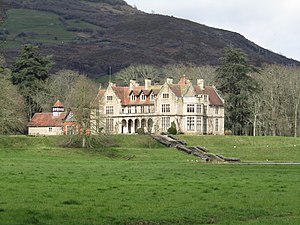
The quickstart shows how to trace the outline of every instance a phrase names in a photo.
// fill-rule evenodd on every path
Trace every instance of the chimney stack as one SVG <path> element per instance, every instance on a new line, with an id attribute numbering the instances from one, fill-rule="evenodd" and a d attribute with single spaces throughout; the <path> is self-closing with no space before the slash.
<path id="1" fill-rule="evenodd" d="M 204 80 L 202 79 L 197 79 L 197 86 L 198 86 L 202 89 L 200 90 L 204 90 Z"/>
<path id="2" fill-rule="evenodd" d="M 145 79 L 145 90 L 148 90 L 150 88 L 151 84 L 151 79 L 149 78 L 147 79 Z"/>
<path id="3" fill-rule="evenodd" d="M 169 84 L 173 84 L 173 78 L 169 77 L 168 79 L 167 77 L 166 83 Z"/>
<path id="4" fill-rule="evenodd" d="M 139 85 L 137 81 L 135 80 L 130 80 L 130 90 L 133 90 L 134 87 L 138 87 Z"/>

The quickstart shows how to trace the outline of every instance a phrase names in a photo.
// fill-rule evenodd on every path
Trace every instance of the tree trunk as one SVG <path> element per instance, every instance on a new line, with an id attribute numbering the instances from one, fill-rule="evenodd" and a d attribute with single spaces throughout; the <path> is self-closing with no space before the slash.
<path id="1" fill-rule="evenodd" d="M 82 141 L 82 148 L 85 148 L 86 146 L 86 138 L 85 134 L 83 134 Z"/>
<path id="2" fill-rule="evenodd" d="M 297 137 L 297 127 L 298 119 L 297 121 L 298 117 L 298 112 L 299 102 L 298 100 L 295 106 L 294 121 L 294 137 Z"/>
<path id="3" fill-rule="evenodd" d="M 256 136 L 256 130 L 257 120 L 257 116 L 255 113 L 254 117 L 253 126 L 253 136 Z"/>

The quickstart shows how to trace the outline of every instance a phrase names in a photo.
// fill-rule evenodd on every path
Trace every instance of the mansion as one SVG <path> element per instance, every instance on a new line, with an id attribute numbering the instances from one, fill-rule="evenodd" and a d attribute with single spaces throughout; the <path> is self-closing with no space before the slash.
<path id="1" fill-rule="evenodd" d="M 106 89 L 100 89 L 97 96 L 92 104 L 94 108 L 91 113 L 91 129 L 92 133 L 102 132 L 114 134 L 135 134 L 140 127 L 147 133 L 158 133 L 165 132 L 171 127 L 171 123 L 174 122 L 178 132 L 188 134 L 209 134 L 220 135 L 224 134 L 224 101 L 219 95 L 214 86 L 204 86 L 204 79 L 198 79 L 196 84 L 192 84 L 184 75 L 177 84 L 173 83 L 173 79 L 168 78 L 163 85 L 152 84 L 150 79 L 145 79 L 144 86 L 140 86 L 135 80 L 131 80 L 129 86 L 123 87 L 110 82 Z"/>

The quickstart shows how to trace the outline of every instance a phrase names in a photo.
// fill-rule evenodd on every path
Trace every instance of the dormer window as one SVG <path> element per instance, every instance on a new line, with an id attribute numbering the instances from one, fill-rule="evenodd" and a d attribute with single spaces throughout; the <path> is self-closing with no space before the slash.
<path id="1" fill-rule="evenodd" d="M 152 100 L 154 100 L 156 96 L 154 93 L 151 93 L 150 98 Z"/>
<path id="2" fill-rule="evenodd" d="M 145 101 L 146 100 L 146 96 L 143 92 L 140 96 L 141 101 Z"/>
<path id="3" fill-rule="evenodd" d="M 136 101 L 136 96 L 132 93 L 130 97 L 131 102 L 132 101 Z"/>
<path id="4" fill-rule="evenodd" d="M 107 96 L 107 101 L 112 101 L 113 100 L 113 96 L 109 96 L 111 95 Z"/>
<path id="5" fill-rule="evenodd" d="M 163 99 L 168 99 L 169 97 L 169 93 L 163 93 L 162 95 Z"/>
<path id="6" fill-rule="evenodd" d="M 204 100 L 207 101 L 208 97 L 208 95 L 204 95 Z"/>

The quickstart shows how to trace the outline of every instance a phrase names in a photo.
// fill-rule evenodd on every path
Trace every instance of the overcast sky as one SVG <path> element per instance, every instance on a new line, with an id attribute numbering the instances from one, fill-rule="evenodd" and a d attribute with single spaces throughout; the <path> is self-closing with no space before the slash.
<path id="1" fill-rule="evenodd" d="M 213 27 L 220 28 L 240 33 L 248 39 L 265 48 L 281 54 L 287 57 L 300 61 L 300 0 L 124 0 L 129 4 L 136 7 L 141 10 L 150 13 L 156 13 L 164 15 L 171 15 L 175 17 L 182 18 L 190 20 Z"/>

